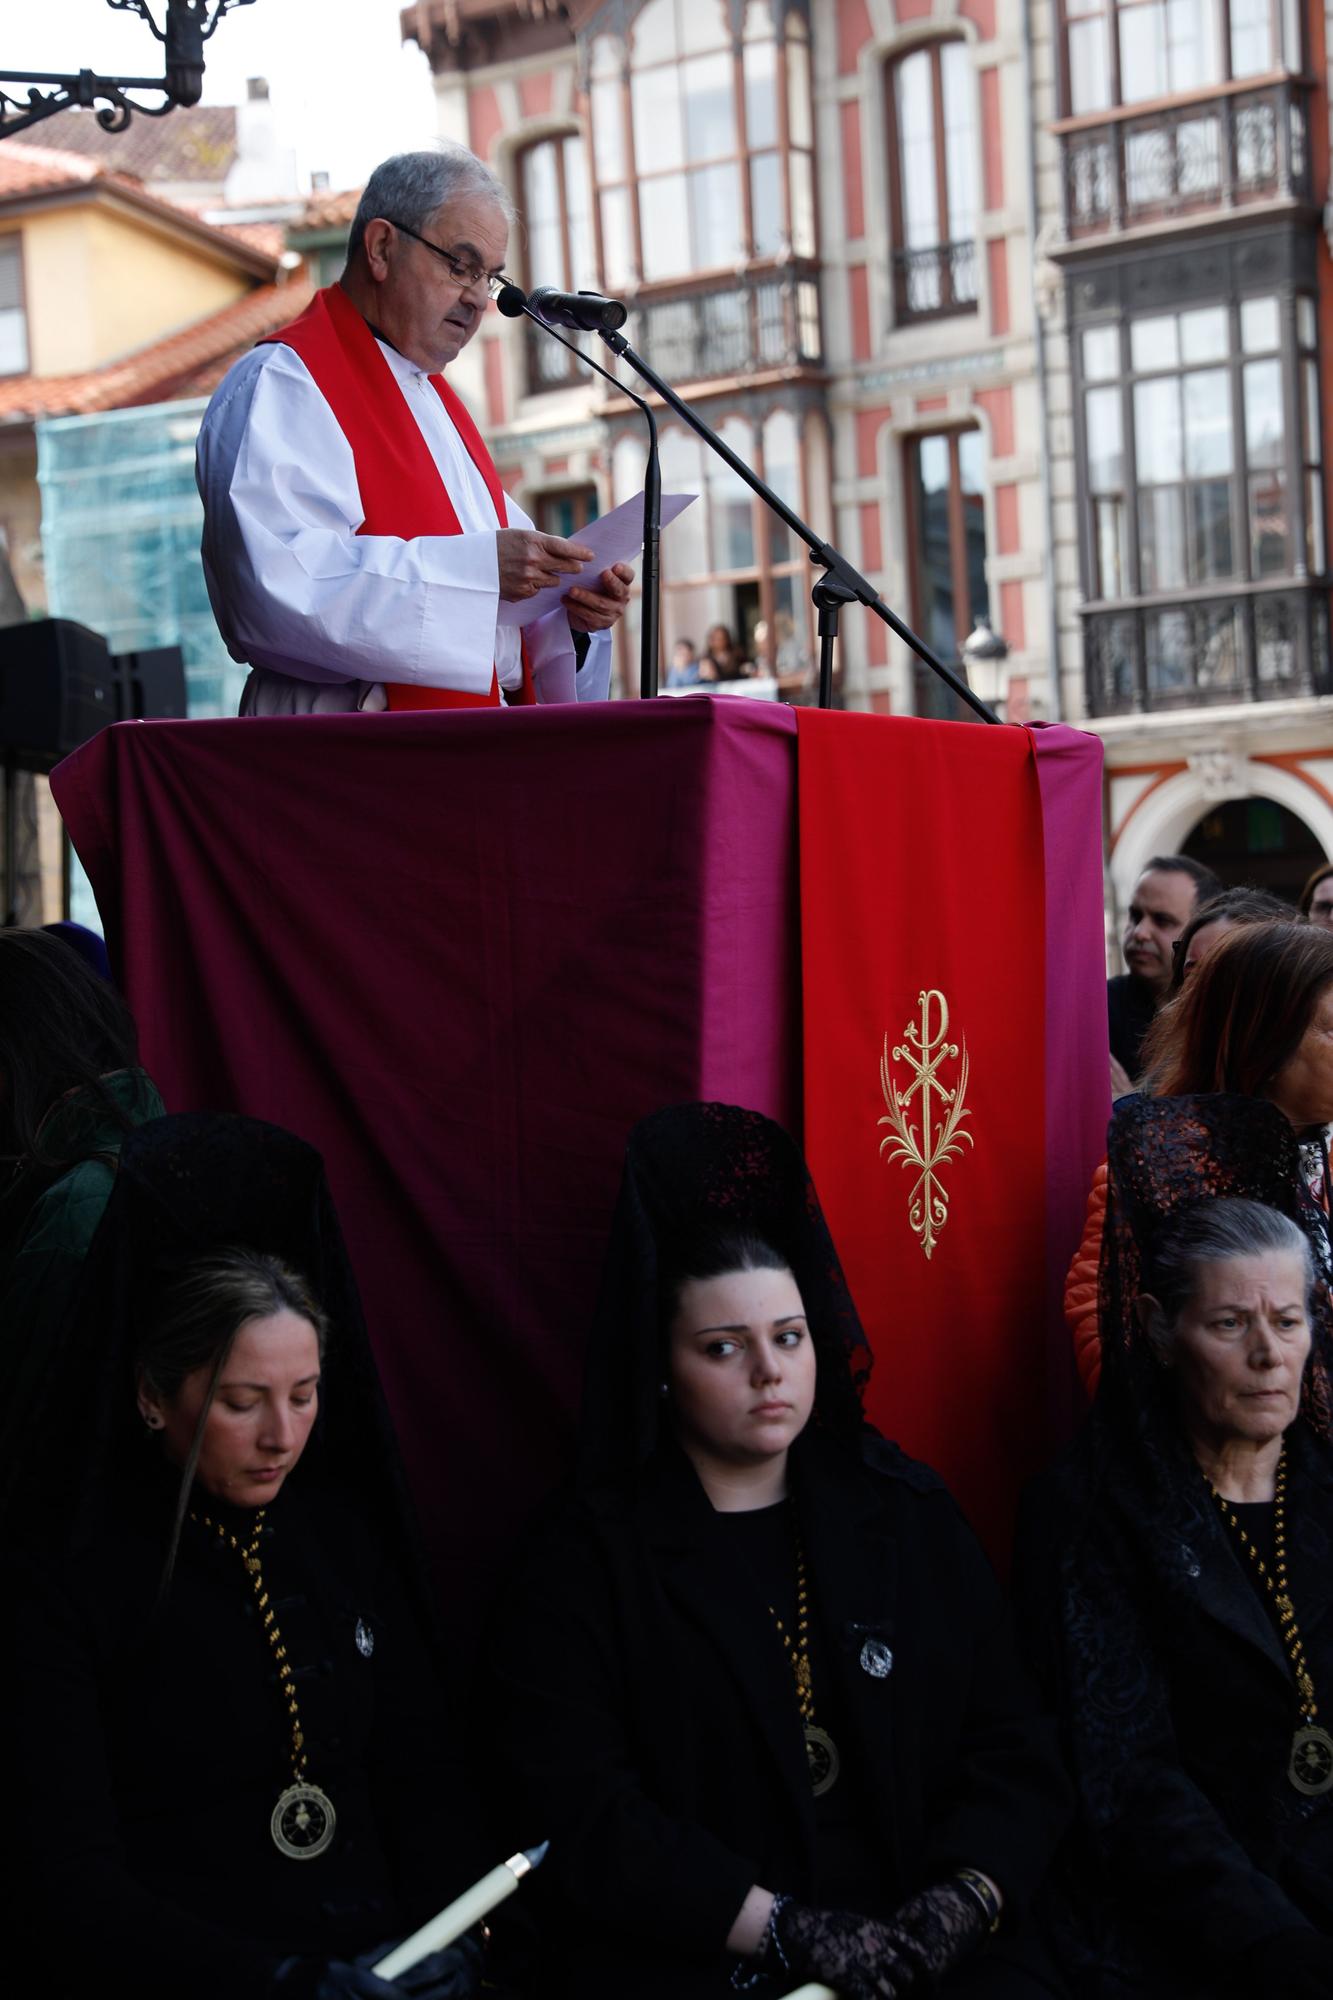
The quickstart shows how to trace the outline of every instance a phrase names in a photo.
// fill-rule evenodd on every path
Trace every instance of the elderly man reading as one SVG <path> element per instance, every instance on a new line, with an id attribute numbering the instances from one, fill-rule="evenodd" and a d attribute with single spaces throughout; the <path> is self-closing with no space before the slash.
<path id="1" fill-rule="evenodd" d="M 501 274 L 513 211 L 504 185 L 465 148 L 449 147 L 390 158 L 372 173 L 351 228 L 345 271 L 293 324 L 237 361 L 214 393 L 199 435 L 196 470 L 205 512 L 203 559 L 213 611 L 232 656 L 251 665 L 241 712 L 266 715 L 370 709 L 484 705 L 533 698 L 533 678 L 573 652 L 572 633 L 607 629 L 623 614 L 632 573 L 624 564 L 602 573 L 599 589 L 571 588 L 564 606 L 523 628 L 496 624 L 500 601 L 521 601 L 582 567 L 592 554 L 577 543 L 540 533 L 506 493 L 468 413 L 442 373 L 474 335 Z"/>

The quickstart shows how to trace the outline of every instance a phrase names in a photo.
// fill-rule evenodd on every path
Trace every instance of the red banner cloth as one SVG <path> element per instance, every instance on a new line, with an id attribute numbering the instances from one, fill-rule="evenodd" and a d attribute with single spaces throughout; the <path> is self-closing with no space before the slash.
<path id="1" fill-rule="evenodd" d="M 868 1410 L 878 1426 L 940 1470 L 993 1550 L 1004 1550 L 1018 1486 L 1055 1448 L 1047 1388 L 1047 1253 L 1047 1201 L 1045 868 L 1042 801 L 1033 738 L 1026 730 L 798 711 L 805 1134 L 807 1157 L 875 1355 Z M 1090 1050 L 1104 1084 L 1105 1056 Z"/>
<path id="2" fill-rule="evenodd" d="M 1043 1263 L 1063 1274 L 1081 1227 L 1083 1194 L 1104 1148 L 1107 1079 L 1100 869 L 1100 744 L 1070 729 L 1016 730 L 800 712 L 801 889 L 797 896 L 797 721 L 780 706 L 693 695 L 685 700 L 492 711 L 124 724 L 105 731 L 53 773 L 53 791 L 93 885 L 149 1065 L 171 1110 L 236 1109 L 288 1126 L 323 1152 L 427 1534 L 458 1608 L 475 1604 L 488 1564 L 568 1467 L 583 1351 L 627 1135 L 638 1116 L 670 1102 L 713 1097 L 763 1110 L 801 1137 L 800 953 L 806 956 L 806 1144 L 877 1353 L 872 1409 L 885 1428 L 945 1472 L 1002 1554 L 1004 1512 L 1047 1432 L 1054 1443 L 1069 1352 L 1059 1317 L 1043 1318 Z M 912 1174 L 880 1157 L 879 1056 L 917 1015 L 922 987 L 948 994 L 951 1039 L 967 1039 L 972 1143 L 948 1172 L 949 1217 L 928 1263 L 905 1217 Z"/>
<path id="3" fill-rule="evenodd" d="M 486 1563 L 568 1469 L 584 1349 L 629 1129 L 664 1103 L 723 1097 L 798 1125 L 794 734 L 791 711 L 740 701 L 693 699 L 476 712 L 122 724 L 102 732 L 53 774 L 53 790 L 97 895 L 118 976 L 138 1020 L 144 1059 L 171 1110 L 238 1110 L 287 1126 L 322 1151 L 429 1543 L 463 1604 L 474 1602 Z"/>

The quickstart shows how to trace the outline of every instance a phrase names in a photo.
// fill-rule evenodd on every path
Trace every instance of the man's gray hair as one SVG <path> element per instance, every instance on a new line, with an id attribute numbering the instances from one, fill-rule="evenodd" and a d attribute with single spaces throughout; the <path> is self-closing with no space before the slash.
<path id="1" fill-rule="evenodd" d="M 1160 1306 L 1162 1322 L 1155 1337 L 1169 1342 L 1180 1315 L 1196 1291 L 1200 1266 L 1274 1251 L 1294 1254 L 1301 1259 L 1304 1271 L 1305 1303 L 1308 1311 L 1316 1277 L 1312 1247 L 1308 1235 L 1289 1215 L 1249 1199 L 1219 1198 L 1186 1208 L 1170 1219 L 1158 1241 L 1147 1277 L 1147 1289 Z"/>
<path id="2" fill-rule="evenodd" d="M 481 196 L 493 200 L 511 223 L 515 217 L 514 205 L 506 186 L 477 156 L 461 145 L 443 143 L 437 148 L 392 156 L 374 169 L 363 191 L 349 235 L 347 254 L 349 261 L 361 250 L 366 226 L 373 218 L 385 218 L 420 233 L 445 201 L 464 196 Z"/>

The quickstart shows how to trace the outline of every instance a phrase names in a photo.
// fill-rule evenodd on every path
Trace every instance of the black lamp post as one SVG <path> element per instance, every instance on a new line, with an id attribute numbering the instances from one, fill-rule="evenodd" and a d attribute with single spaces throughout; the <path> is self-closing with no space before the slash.
<path id="1" fill-rule="evenodd" d="M 69 107 L 102 107 L 96 112 L 98 123 L 109 132 L 124 130 L 135 111 L 158 118 L 180 105 L 191 106 L 200 102 L 205 65 L 204 46 L 225 14 L 254 0 L 166 0 L 166 27 L 159 30 L 147 0 L 106 0 L 109 8 L 139 14 L 164 49 L 164 74 L 160 77 L 104 78 L 85 68 L 73 74 L 14 72 L 0 72 L 0 138 L 16 133 Z M 162 94 L 161 103 L 144 103 L 126 93 L 145 90 Z M 14 95 L 10 86 L 26 86 L 26 98 Z"/>

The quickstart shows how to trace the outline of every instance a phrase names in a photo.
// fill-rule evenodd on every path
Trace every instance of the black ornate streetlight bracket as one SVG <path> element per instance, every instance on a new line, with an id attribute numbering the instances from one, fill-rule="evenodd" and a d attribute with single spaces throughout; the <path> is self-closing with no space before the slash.
<path id="1" fill-rule="evenodd" d="M 96 108 L 97 122 L 110 133 L 126 129 L 134 112 L 157 118 L 180 106 L 196 105 L 201 99 L 205 64 L 203 44 L 212 36 L 224 15 L 236 7 L 253 4 L 253 0 L 167 0 L 165 29 L 158 27 L 147 0 L 106 0 L 110 9 L 138 13 L 165 50 L 164 74 L 161 78 L 139 77 L 105 78 L 85 68 L 73 74 L 16 72 L 0 74 L 0 140 L 71 107 Z M 162 102 L 144 102 L 129 92 L 160 92 Z M 26 98 L 13 94 L 12 86 L 26 87 Z"/>

